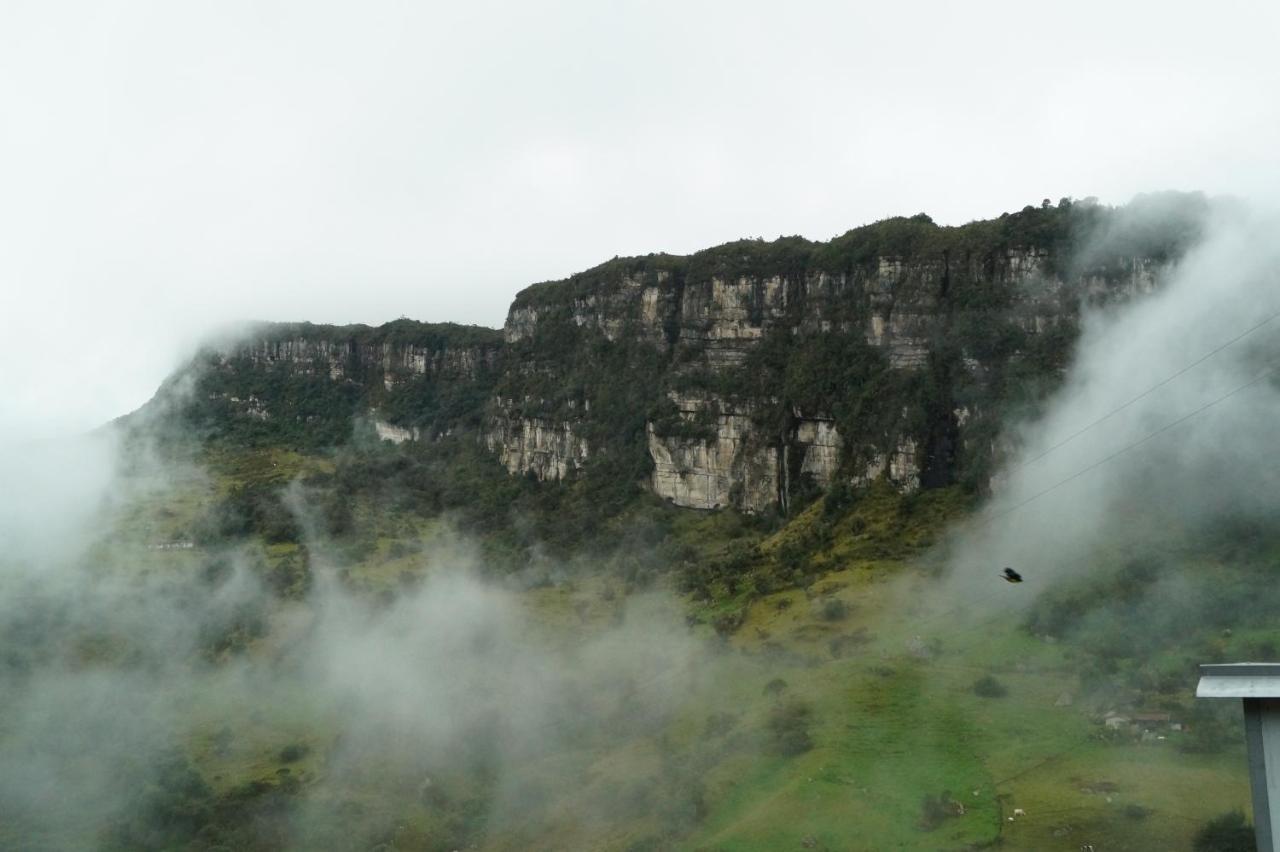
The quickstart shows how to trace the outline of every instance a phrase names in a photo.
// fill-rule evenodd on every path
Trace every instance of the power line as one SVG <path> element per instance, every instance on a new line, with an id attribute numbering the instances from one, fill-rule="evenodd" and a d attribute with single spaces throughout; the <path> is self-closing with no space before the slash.
<path id="1" fill-rule="evenodd" d="M 986 519 L 982 525 L 991 523 L 1069 483 L 1160 435 L 1255 384 L 1272 374 L 1280 367 L 1280 362 L 1274 362 L 1255 377 L 1231 390 L 1225 394 L 1210 401 L 1169 423 L 1048 487 Z"/>
<path id="2" fill-rule="evenodd" d="M 1019 470 L 1036 462 L 1146 397 L 1258 330 L 1280 317 L 1279 310 L 1253 326 L 1217 347 L 1191 363 L 1114 409 L 1105 414 L 1053 445 L 1034 457 L 1019 464 L 1014 470 Z"/>

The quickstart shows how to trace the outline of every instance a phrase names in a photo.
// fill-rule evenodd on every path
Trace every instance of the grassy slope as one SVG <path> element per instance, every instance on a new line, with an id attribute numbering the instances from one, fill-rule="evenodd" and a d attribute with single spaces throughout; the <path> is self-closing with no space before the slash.
<path id="1" fill-rule="evenodd" d="M 1237 749 L 1211 757 L 1183 755 L 1170 742 L 1115 745 L 1097 739 L 1098 726 L 1081 706 L 1055 707 L 1057 696 L 1079 689 L 1060 646 L 1044 644 L 1010 622 L 955 628 L 942 613 L 922 612 L 911 591 L 929 579 L 910 561 L 965 504 L 948 492 L 916 498 L 906 511 L 897 495 L 875 491 L 835 524 L 833 535 L 807 557 L 820 573 L 811 587 L 687 606 L 697 615 L 730 605 L 746 609 L 744 621 L 662 731 L 618 741 L 594 740 L 511 769 L 511 783 L 540 786 L 544 804 L 536 819 L 490 826 L 485 845 L 495 849 L 663 848 L 671 802 L 646 800 L 629 812 L 599 813 L 599 789 L 622 790 L 636 778 L 664 780 L 664 753 L 680 755 L 705 788 L 706 812 L 680 846 L 691 850 L 854 849 L 961 849 L 995 843 L 1006 849 L 1076 852 L 1085 842 L 1100 850 L 1188 848 L 1190 835 L 1206 818 L 1249 803 L 1243 756 Z M 304 785 L 325 773 L 335 728 L 325 708 L 308 707 L 302 695 L 295 706 L 254 712 L 195 701 L 189 751 L 202 773 L 220 793 L 291 774 Z M 216 458 L 214 479 L 182 482 L 175 492 L 151 495 L 128 521 L 147 541 L 177 534 L 204 496 L 264 476 L 280 483 L 305 470 L 324 470 L 324 460 L 255 454 L 253 458 Z M 586 575 L 575 583 L 525 592 L 527 606 L 539 628 L 571 642 L 608 620 L 621 603 L 616 580 Z M 439 529 L 417 518 L 364 517 L 361 523 L 377 525 L 376 544 L 351 571 L 371 589 L 393 588 L 405 571 L 421 570 L 412 553 Z M 414 848 L 437 831 L 440 815 L 430 811 L 391 772 L 345 791 L 346 800 L 404 826 L 399 848 Z M 796 757 L 779 756 L 767 745 L 766 722 L 774 704 L 800 697 L 814 707 L 813 749 Z M 671 532 L 704 558 L 746 533 L 730 514 L 678 513 Z M 947 791 L 966 809 L 929 832 L 920 827 L 922 797 Z M 822 508 L 818 504 L 760 543 L 766 557 L 793 539 L 811 536 Z M 976 677 L 993 672 L 1009 689 L 1004 698 L 979 698 L 971 688 Z M 705 720 L 716 712 L 736 717 L 729 733 L 708 735 Z M 312 747 L 303 761 L 283 761 L 278 752 L 295 741 Z M 218 752 L 213 740 L 223 725 L 235 728 L 235 748 Z M 849 604 L 844 618 L 824 618 L 823 605 L 834 598 Z M 763 685 L 780 676 L 788 685 L 781 697 L 766 696 Z M 924 657 L 918 644 L 946 635 L 940 649 Z M 1152 811 L 1144 820 L 1125 813 L 1130 804 Z M 1027 815 L 1009 821 L 1015 807 Z"/>
<path id="2" fill-rule="evenodd" d="M 1054 707 L 1057 697 L 1076 688 L 1058 650 L 1003 624 L 956 635 L 936 658 L 921 661 L 904 650 L 915 624 L 889 583 L 867 578 L 861 567 L 831 574 L 826 582 L 848 582 L 837 594 L 855 604 L 854 614 L 838 628 L 846 633 L 864 630 L 873 637 L 851 658 L 797 666 L 785 675 L 793 690 L 814 702 L 821 723 L 813 751 L 791 762 L 760 762 L 722 768 L 707 825 L 688 844 L 694 849 L 747 850 L 795 847 L 806 835 L 831 849 L 954 849 L 1000 838 L 1004 849 L 1075 850 L 1088 841 L 1098 849 L 1188 849 L 1190 833 L 1207 817 L 1248 802 L 1242 753 L 1234 752 L 1208 759 L 1183 755 L 1171 743 L 1111 745 L 1096 740 L 1096 725 L 1077 707 Z M 797 604 L 779 613 L 770 598 L 755 604 L 738 643 L 747 652 L 767 641 L 816 659 L 814 620 Z M 918 828 L 921 796 L 947 790 L 966 806 L 966 812 L 929 833 Z M 1010 691 L 1003 699 L 978 698 L 970 689 L 975 678 L 993 670 Z M 1123 808 L 1134 803 L 1154 811 L 1143 821 L 1127 816 Z M 1110 781 L 1117 789 L 1109 796 L 1080 791 Z M 1028 816 L 1009 822 L 1014 808 L 1023 808 Z"/>

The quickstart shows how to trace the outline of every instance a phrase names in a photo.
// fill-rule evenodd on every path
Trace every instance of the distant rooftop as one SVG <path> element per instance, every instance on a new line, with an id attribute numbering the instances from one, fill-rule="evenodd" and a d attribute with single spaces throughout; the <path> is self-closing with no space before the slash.
<path id="1" fill-rule="evenodd" d="M 1236 663 L 1232 664 L 1210 664 L 1201 666 L 1201 675 L 1196 694 L 1199 698 L 1280 698 L 1280 663 Z"/>

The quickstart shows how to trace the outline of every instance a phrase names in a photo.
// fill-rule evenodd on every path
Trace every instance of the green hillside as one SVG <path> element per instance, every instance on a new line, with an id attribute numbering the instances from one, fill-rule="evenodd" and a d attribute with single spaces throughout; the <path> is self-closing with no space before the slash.
<path id="1" fill-rule="evenodd" d="M 617 633 L 644 600 L 664 614 L 644 618 L 694 626 L 680 659 L 643 674 L 567 673 L 560 687 L 578 696 L 545 719 L 496 765 L 485 740 L 511 723 L 499 707 L 479 708 L 444 754 L 401 748 L 383 731 L 363 741 L 341 700 L 318 696 L 286 665 L 299 620 L 321 601 L 315 588 L 332 580 L 376 611 L 453 571 L 461 528 L 501 557 L 505 530 L 484 539 L 474 517 L 424 514 L 401 494 L 339 486 L 356 469 L 383 470 L 390 451 L 375 447 L 366 455 L 218 451 L 204 460 L 212 474 L 173 479 L 122 507 L 101 562 L 127 575 L 164 573 L 168 583 L 215 590 L 232 553 L 260 576 L 270 596 L 205 638 L 190 691 L 155 696 L 178 712 L 163 776 L 109 826 L 64 824 L 60 836 L 33 840 L 20 819 L 7 821 L 2 845 L 59 848 L 91 835 L 113 848 L 662 849 L 1080 849 L 1184 849 L 1204 821 L 1249 802 L 1243 752 L 1231 712 L 1218 719 L 1192 704 L 1193 662 L 1241 655 L 1280 638 L 1266 619 L 1229 635 L 1209 624 L 1110 651 L 1054 618 L 1071 597 L 972 619 L 928 593 L 938 583 L 929 549 L 973 501 L 955 489 L 905 497 L 879 487 L 839 495 L 839 507 L 820 501 L 790 520 L 692 513 L 644 499 L 607 526 L 634 537 L 557 561 L 556 574 L 511 576 L 509 565 L 479 556 L 479 571 L 511 591 L 524 620 L 523 635 L 572 660 L 574 647 Z M 1101 723 L 1107 710 L 1161 710 L 1191 727 L 1149 740 Z M 72 634 L 45 640 L 81 649 L 85 664 L 149 653 L 132 638 Z M 303 491 L 320 521 L 309 531 L 282 527 L 274 514 L 290 488 Z M 235 534 L 206 532 L 229 501 L 254 507 Z M 281 672 L 247 693 L 226 671 Z M 187 540 L 195 529 L 196 547 L 174 552 L 149 548 L 148 543 Z M 1260 542 L 1253 554 L 1260 568 L 1273 566 L 1275 550 Z M 1170 544 L 1168 559 L 1215 559 Z M 991 577 L 991 596 L 1014 596 L 1020 591 Z M 1046 622 L 1065 628 L 1049 642 L 1040 631 Z M 473 480 L 503 487 L 504 472 Z"/>

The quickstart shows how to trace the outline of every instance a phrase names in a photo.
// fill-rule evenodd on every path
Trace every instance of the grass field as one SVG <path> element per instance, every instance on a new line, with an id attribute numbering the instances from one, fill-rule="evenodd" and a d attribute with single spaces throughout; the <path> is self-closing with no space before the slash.
<path id="1" fill-rule="evenodd" d="M 720 598 L 694 600 L 681 592 L 673 571 L 662 574 L 646 596 L 670 616 L 663 624 L 690 623 L 693 650 L 685 666 L 643 680 L 621 678 L 619 692 L 590 693 L 602 681 L 567 671 L 565 683 L 585 690 L 574 727 L 562 731 L 555 720 L 512 760 L 477 772 L 462 756 L 451 764 L 382 743 L 353 755 L 342 709 L 282 680 L 251 687 L 212 677 L 199 692 L 166 697 L 183 720 L 184 752 L 216 796 L 233 798 L 284 790 L 294 804 L 290 825 L 293 848 L 318 848 L 343 831 L 376 837 L 385 849 L 445 849 L 443 837 L 494 850 L 941 850 L 992 848 L 1038 852 L 1190 849 L 1192 834 L 1208 819 L 1249 802 L 1243 750 L 1236 743 L 1215 754 L 1184 754 L 1174 731 L 1158 740 L 1103 736 L 1104 702 L 1081 683 L 1078 648 L 1032 636 L 1020 618 L 987 614 L 971 619 L 922 593 L 936 584 L 927 549 L 969 504 L 953 492 L 922 495 L 904 510 L 900 496 L 876 489 L 845 515 L 824 520 L 820 503 L 774 529 L 724 513 L 670 512 L 669 533 L 695 561 L 714 559 L 735 541 L 753 542 L 764 572 L 788 550 L 804 550 L 806 584 L 769 593 L 741 589 Z M 257 553 L 262 571 L 315 558 L 340 575 L 354 595 L 387 600 L 438 571 L 466 547 L 446 523 L 359 503 L 351 508 L 362 544 L 316 556 L 324 548 L 293 543 L 241 544 Z M 328 470 L 323 459 L 257 453 L 253 458 L 219 457 L 207 477 L 193 473 L 121 506 L 114 521 L 130 534 L 99 551 L 101 559 L 130 562 L 147 574 L 166 570 L 196 573 L 208 551 L 156 551 L 150 544 L 181 539 L 210 497 L 260 481 L 283 484 L 303 472 Z M 528 638 L 573 661 L 576 650 L 620 628 L 638 595 L 607 567 L 575 563 L 551 581 L 511 586 Z M 281 660 L 310 627 L 310 606 L 302 593 L 273 603 L 265 634 L 252 640 L 243 660 Z M 781 747 L 777 719 L 788 712 L 804 721 L 803 747 Z M 716 634 L 714 615 L 739 612 L 737 628 Z M 994 677 L 1004 694 L 981 696 L 974 683 Z M 1271 636 L 1244 630 L 1230 642 L 1256 642 Z M 1183 653 L 1172 649 L 1151 665 L 1178 664 Z M 1189 706 L 1193 682 L 1169 702 Z M 424 793 L 425 765 L 435 785 Z M 993 596 L 1007 592 L 993 576 Z"/>

